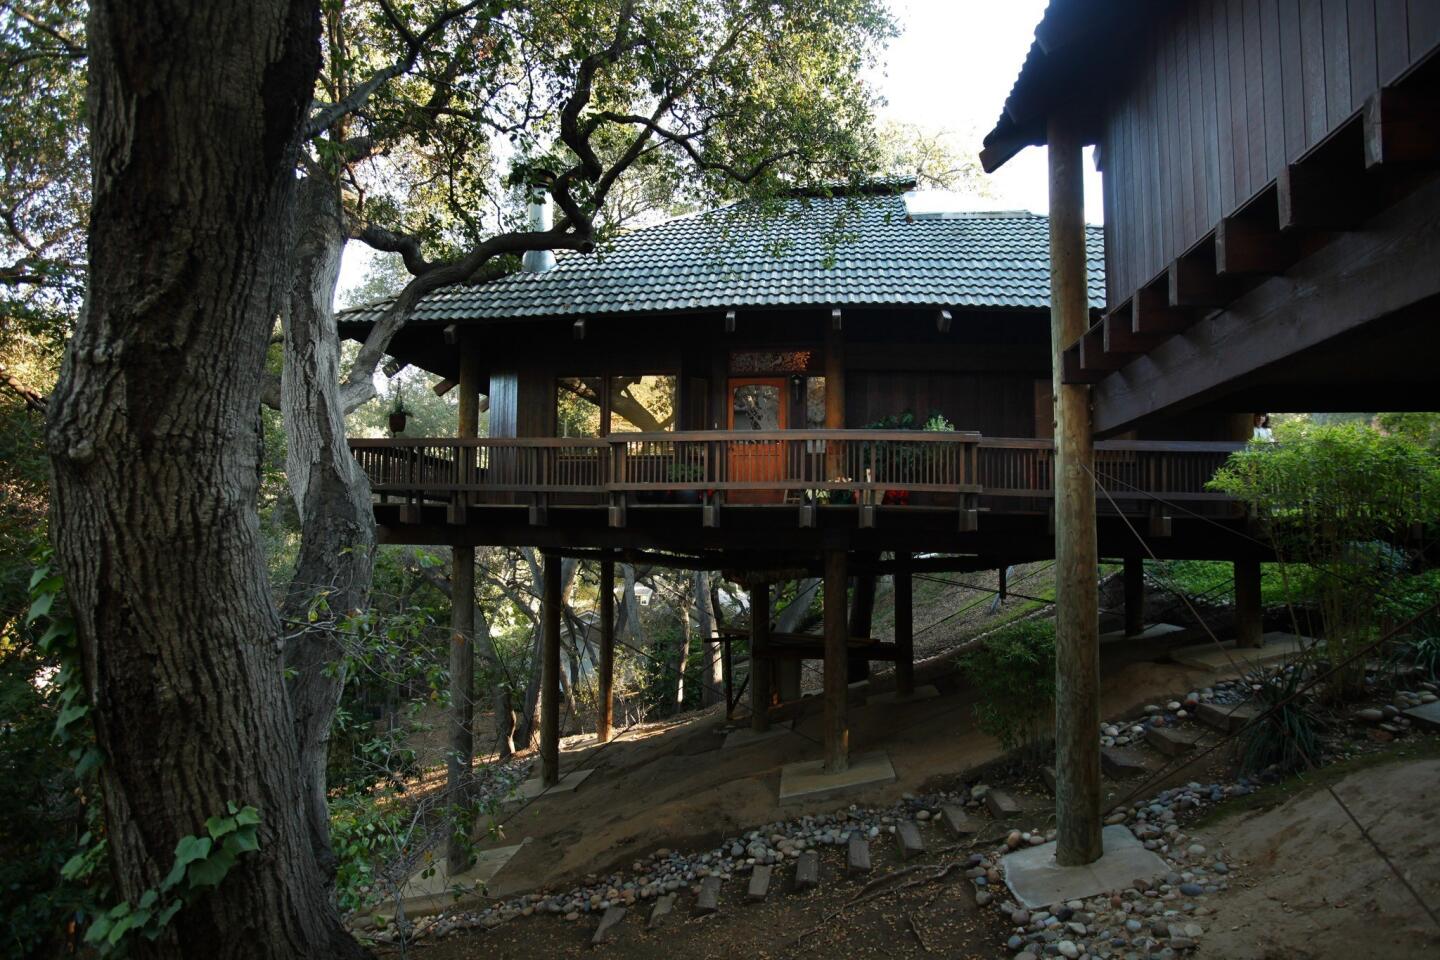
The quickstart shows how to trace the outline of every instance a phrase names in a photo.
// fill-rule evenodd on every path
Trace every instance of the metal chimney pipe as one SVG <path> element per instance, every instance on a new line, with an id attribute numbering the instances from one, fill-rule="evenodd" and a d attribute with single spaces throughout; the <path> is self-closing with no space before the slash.
<path id="1" fill-rule="evenodd" d="M 528 216 L 528 227 L 533 232 L 548 232 L 553 226 L 551 199 L 545 187 L 535 186 L 529 189 Z M 546 250 L 524 252 L 522 260 L 522 269 L 526 272 L 540 274 L 550 271 L 555 267 L 555 258 L 553 252 Z"/>

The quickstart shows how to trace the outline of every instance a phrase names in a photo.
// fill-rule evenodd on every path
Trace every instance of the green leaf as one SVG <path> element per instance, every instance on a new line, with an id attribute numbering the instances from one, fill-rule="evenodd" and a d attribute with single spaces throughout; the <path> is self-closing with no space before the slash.
<path id="1" fill-rule="evenodd" d="M 180 909 L 182 905 L 182 900 L 176 899 L 169 904 L 166 908 L 156 915 L 156 934 L 167 925 L 173 917 Z"/>
<path id="2" fill-rule="evenodd" d="M 103 941 L 109 932 L 113 922 L 107 915 L 101 914 L 94 919 L 85 934 L 84 940 L 88 943 L 95 944 Z"/>
<path id="3" fill-rule="evenodd" d="M 248 805 L 235 812 L 235 819 L 237 823 L 242 826 L 251 826 L 258 825 L 261 821 L 261 817 L 259 811 L 254 807 Z"/>
<path id="4" fill-rule="evenodd" d="M 188 836 L 180 838 L 175 850 L 175 860 L 171 870 L 162 881 L 162 889 L 169 889 L 179 882 L 189 864 L 206 857 L 211 852 L 212 842 L 208 837 L 201 838 Z"/>
<path id="5" fill-rule="evenodd" d="M 234 856 L 247 852 L 254 852 L 259 850 L 259 843 L 255 828 L 243 828 L 225 838 L 224 845 L 225 849 Z"/>
<path id="6" fill-rule="evenodd" d="M 187 876 L 192 887 L 217 886 L 234 865 L 235 859 L 229 852 L 222 848 L 214 851 L 206 858 L 190 865 Z"/>
<path id="7" fill-rule="evenodd" d="M 145 891 L 140 898 L 138 904 L 139 908 L 147 910 L 153 906 L 158 899 L 159 895 L 158 891 L 154 888 L 150 888 Z"/>
<path id="8" fill-rule="evenodd" d="M 45 593 L 36 597 L 29 608 L 25 621 L 27 625 L 33 622 L 40 617 L 48 614 L 53 604 L 55 597 L 54 593 Z"/>
<path id="9" fill-rule="evenodd" d="M 234 832 L 238 826 L 235 817 L 211 817 L 206 820 L 207 831 L 214 840 L 219 840 L 227 834 Z"/>
<path id="10" fill-rule="evenodd" d="M 49 575 L 50 569 L 47 565 L 42 565 L 35 568 L 30 579 L 28 587 L 28 591 L 34 591 L 37 585 Z"/>

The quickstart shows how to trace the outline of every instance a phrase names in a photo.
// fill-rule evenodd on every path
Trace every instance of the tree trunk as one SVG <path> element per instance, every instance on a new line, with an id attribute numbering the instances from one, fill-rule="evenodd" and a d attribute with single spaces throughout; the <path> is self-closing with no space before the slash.
<path id="1" fill-rule="evenodd" d="M 694 574 L 692 595 L 697 614 L 697 631 L 702 643 L 701 704 L 708 707 L 723 700 L 723 679 L 721 645 L 717 640 L 715 616 L 709 574 L 703 570 Z"/>
<path id="2" fill-rule="evenodd" d="M 205 832 L 204 821 L 235 802 L 260 809 L 260 850 L 241 857 L 217 888 L 178 913 L 158 942 L 133 937 L 131 956 L 240 958 L 356 957 L 364 954 L 342 927 L 316 860 L 292 710 L 284 692 L 281 628 L 267 583 L 256 508 L 261 442 L 258 409 L 267 339 L 282 302 L 293 223 L 296 145 L 319 65 L 317 4 L 297 1 L 175 6 L 153 2 L 94 2 L 89 13 L 89 99 L 93 185 L 87 299 L 50 405 L 52 530 L 77 625 L 97 740 L 115 895 L 134 902 L 169 870 L 179 838 Z"/>
<path id="3" fill-rule="evenodd" d="M 684 710 L 685 689 L 685 675 L 688 665 L 689 650 L 692 638 L 692 625 L 687 597 L 682 594 L 676 607 L 681 621 L 681 638 L 671 656 L 670 671 L 673 695 L 671 705 L 673 714 Z"/>
<path id="4" fill-rule="evenodd" d="M 299 182 L 297 209 L 299 214 L 292 263 L 294 272 L 284 314 L 284 356 L 281 381 L 281 410 L 287 439 L 286 475 L 301 523 L 300 553 L 280 610 L 289 634 L 285 647 L 286 684 L 292 706 L 313 846 L 326 877 L 333 875 L 335 861 L 330 848 L 326 780 L 329 735 L 345 682 L 344 671 L 336 668 L 344 652 L 334 629 L 345 616 L 367 610 L 373 571 L 375 533 L 369 483 L 348 449 L 339 383 L 339 339 L 332 307 L 344 238 L 338 184 L 313 175 Z M 312 609 L 320 613 L 312 622 L 309 614 Z"/>

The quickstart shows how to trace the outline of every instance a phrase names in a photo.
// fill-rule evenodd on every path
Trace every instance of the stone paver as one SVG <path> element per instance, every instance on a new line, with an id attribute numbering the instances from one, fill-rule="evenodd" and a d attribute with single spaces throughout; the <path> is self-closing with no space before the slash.
<path id="1" fill-rule="evenodd" d="M 697 915 L 710 915 L 718 912 L 719 906 L 719 896 L 721 885 L 721 879 L 715 875 L 702 879 L 701 887 L 697 900 L 695 911 Z"/>
<path id="2" fill-rule="evenodd" d="M 970 817 L 963 807 L 952 804 L 948 804 L 941 807 L 941 819 L 948 833 L 955 838 L 972 835 L 978 832 L 979 824 Z"/>
<path id="3" fill-rule="evenodd" d="M 1195 712 L 1199 720 L 1212 728 L 1225 732 L 1232 732 L 1241 728 L 1261 714 L 1261 709 L 1252 703 L 1226 704 L 1201 703 Z"/>
<path id="4" fill-rule="evenodd" d="M 991 789 L 986 793 L 985 802 L 992 816 L 996 819 L 1010 819 L 1018 816 L 1023 812 L 1020 804 L 1006 791 L 998 789 Z"/>
<path id="5" fill-rule="evenodd" d="M 1141 752 L 1121 747 L 1106 747 L 1101 749 L 1101 762 L 1102 774 L 1111 779 L 1127 779 L 1142 775 L 1148 772 L 1150 768 L 1145 762 L 1144 756 Z"/>
<path id="6" fill-rule="evenodd" d="M 672 912 L 676 899 L 676 894 L 671 893 L 658 897 L 647 922 L 647 929 L 654 929 Z"/>
<path id="7" fill-rule="evenodd" d="M 1151 727 L 1145 734 L 1146 742 L 1160 752 L 1169 757 L 1176 757 L 1192 751 L 1202 735 L 1197 731 L 1171 727 Z"/>

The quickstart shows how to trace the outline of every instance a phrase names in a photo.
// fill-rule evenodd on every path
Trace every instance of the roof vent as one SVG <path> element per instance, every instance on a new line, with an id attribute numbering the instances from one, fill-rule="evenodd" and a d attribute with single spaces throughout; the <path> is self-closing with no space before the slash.
<path id="1" fill-rule="evenodd" d="M 536 186 L 529 189 L 528 216 L 528 225 L 531 232 L 548 232 L 553 226 L 551 199 L 547 190 L 542 187 Z M 526 251 L 522 258 L 522 269 L 527 273 L 542 274 L 554 269 L 556 263 L 554 253 L 548 250 Z"/>

